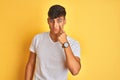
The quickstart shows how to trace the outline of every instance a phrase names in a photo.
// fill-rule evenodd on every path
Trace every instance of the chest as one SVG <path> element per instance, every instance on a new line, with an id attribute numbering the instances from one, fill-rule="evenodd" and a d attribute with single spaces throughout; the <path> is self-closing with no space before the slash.
<path id="1" fill-rule="evenodd" d="M 63 49 L 59 43 L 53 44 L 48 41 L 43 41 L 39 43 L 36 50 L 37 54 L 37 57 L 39 60 L 41 62 L 48 65 L 48 64 L 52 64 L 57 65 L 63 63 L 65 63 L 66 59 L 66 57 Z"/>

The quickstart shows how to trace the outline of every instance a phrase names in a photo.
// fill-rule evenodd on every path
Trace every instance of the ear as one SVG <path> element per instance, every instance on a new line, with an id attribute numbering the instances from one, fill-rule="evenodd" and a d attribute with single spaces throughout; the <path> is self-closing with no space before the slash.
<path id="1" fill-rule="evenodd" d="M 47 18 L 47 22 L 49 25 L 49 18 Z"/>
<path id="2" fill-rule="evenodd" d="M 64 20 L 64 26 L 66 23 L 66 17 Z"/>

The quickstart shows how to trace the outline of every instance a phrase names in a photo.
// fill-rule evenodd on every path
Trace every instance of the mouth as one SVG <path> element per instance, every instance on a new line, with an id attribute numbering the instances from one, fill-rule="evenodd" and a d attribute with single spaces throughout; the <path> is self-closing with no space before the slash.
<path id="1" fill-rule="evenodd" d="M 53 31 L 59 31 L 59 29 L 55 28 L 53 28 Z"/>
<path id="2" fill-rule="evenodd" d="M 53 33 L 58 34 L 59 32 L 59 30 L 57 29 L 53 29 L 53 31 L 52 29 Z"/>

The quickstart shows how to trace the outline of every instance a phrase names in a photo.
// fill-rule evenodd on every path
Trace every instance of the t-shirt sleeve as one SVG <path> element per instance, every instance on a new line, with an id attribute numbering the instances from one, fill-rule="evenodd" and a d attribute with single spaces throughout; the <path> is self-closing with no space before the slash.
<path id="1" fill-rule="evenodd" d="M 80 58 L 80 45 L 78 41 L 77 41 L 73 42 L 73 44 L 71 46 L 72 51 L 75 57 L 76 56 Z"/>
<path id="2" fill-rule="evenodd" d="M 29 50 L 34 53 L 36 53 L 36 46 L 37 36 L 35 36 L 32 40 L 31 44 L 30 45 Z"/>

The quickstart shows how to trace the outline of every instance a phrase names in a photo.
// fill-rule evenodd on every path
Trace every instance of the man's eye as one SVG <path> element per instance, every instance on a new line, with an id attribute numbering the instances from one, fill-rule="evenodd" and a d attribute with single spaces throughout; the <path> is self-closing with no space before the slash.
<path id="1" fill-rule="evenodd" d="M 59 23 L 63 21 L 61 20 L 60 18 L 57 22 Z"/>
<path id="2" fill-rule="evenodd" d="M 53 22 L 55 21 L 51 19 L 48 21 Z"/>

